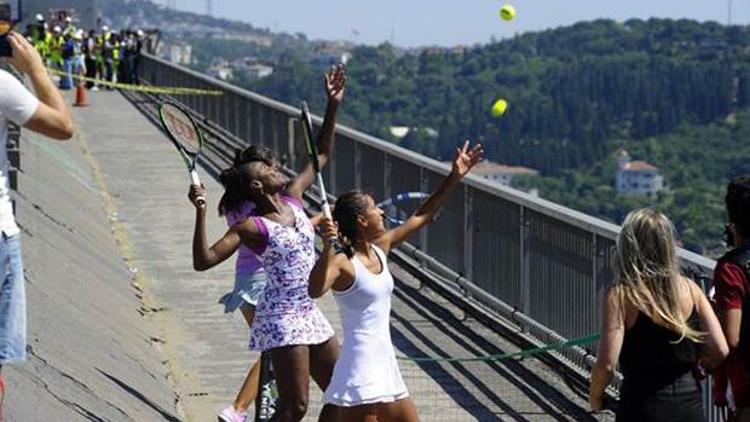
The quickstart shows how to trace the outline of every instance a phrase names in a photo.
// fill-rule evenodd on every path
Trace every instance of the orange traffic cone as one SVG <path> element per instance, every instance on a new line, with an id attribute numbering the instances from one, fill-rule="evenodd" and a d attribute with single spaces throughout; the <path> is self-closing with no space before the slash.
<path id="1" fill-rule="evenodd" d="M 82 80 L 79 79 L 78 83 L 76 86 L 76 100 L 74 106 L 79 107 L 86 107 L 88 104 L 86 89 Z"/>

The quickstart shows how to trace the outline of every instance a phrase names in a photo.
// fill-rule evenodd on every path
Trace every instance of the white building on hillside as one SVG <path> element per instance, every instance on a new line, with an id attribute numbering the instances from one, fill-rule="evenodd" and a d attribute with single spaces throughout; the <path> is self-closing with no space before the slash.
<path id="1" fill-rule="evenodd" d="M 255 63 L 248 66 L 247 70 L 251 78 L 256 79 L 261 79 L 272 75 L 274 71 L 274 67 L 269 64 L 260 63 Z"/>
<path id="2" fill-rule="evenodd" d="M 178 43 L 173 43 L 166 46 L 166 51 L 167 59 L 171 62 L 176 64 L 185 65 L 190 65 L 192 57 L 191 56 L 192 50 L 191 45 L 186 44 L 177 42 Z"/>
<path id="3" fill-rule="evenodd" d="M 617 154 L 617 170 L 615 184 L 616 191 L 621 194 L 630 195 L 644 195 L 653 197 L 660 191 L 664 189 L 664 177 L 659 173 L 658 168 L 645 161 L 632 161 L 630 155 L 624 150 L 620 150 Z"/>
<path id="4" fill-rule="evenodd" d="M 524 175 L 529 175 L 534 176 L 538 175 L 538 171 L 530 168 L 515 166 L 511 166 L 495 163 L 488 161 L 482 161 L 475 166 L 472 170 L 472 173 L 479 175 L 487 179 L 505 186 L 510 186 L 512 181 L 515 176 Z"/>
<path id="5" fill-rule="evenodd" d="M 222 58 L 214 58 L 209 68 L 206 73 L 210 76 L 215 78 L 224 80 L 228 80 L 234 77 L 234 70 L 231 64 L 226 60 Z"/>

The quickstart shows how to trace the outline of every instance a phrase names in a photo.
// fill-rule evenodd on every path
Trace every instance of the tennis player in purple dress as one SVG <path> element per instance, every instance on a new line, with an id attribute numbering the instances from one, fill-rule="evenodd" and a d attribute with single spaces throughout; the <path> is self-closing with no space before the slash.
<path id="1" fill-rule="evenodd" d="M 194 268 L 199 269 L 209 268 L 228 258 L 242 245 L 249 247 L 261 261 L 267 277 L 267 285 L 256 308 L 250 343 L 251 349 L 270 352 L 279 391 L 279 401 L 274 421 L 297 421 L 303 418 L 307 410 L 310 375 L 323 391 L 329 384 L 339 349 L 330 324 L 307 293 L 308 278 L 315 262 L 314 241 L 314 230 L 302 207 L 302 195 L 316 179 L 311 162 L 291 181 L 276 167 L 258 159 L 223 171 L 222 179 L 226 189 L 222 200 L 230 211 L 244 202 L 250 201 L 256 205 L 256 216 L 232 227 L 217 241 L 209 247 L 205 227 L 205 205 L 198 204 L 197 197 L 205 193 L 205 187 L 192 186 L 189 197 L 196 208 L 196 222 L 193 246 Z M 336 66 L 324 77 L 328 103 L 319 141 L 319 161 L 322 168 L 333 150 L 336 113 L 344 94 L 346 76 L 343 66 Z M 335 406 L 325 405 L 319 420 L 335 420 Z"/>

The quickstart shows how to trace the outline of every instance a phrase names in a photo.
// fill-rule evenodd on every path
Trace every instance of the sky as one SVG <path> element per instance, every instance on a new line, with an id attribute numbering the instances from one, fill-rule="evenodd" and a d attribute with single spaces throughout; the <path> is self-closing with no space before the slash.
<path id="1" fill-rule="evenodd" d="M 736 24 L 750 24 L 750 0 L 505 0 L 517 9 L 517 18 L 511 22 L 500 21 L 498 11 L 505 1 L 478 0 L 285 0 L 212 0 L 213 16 L 245 21 L 257 27 L 292 33 L 302 32 L 312 39 L 347 40 L 360 43 L 375 44 L 390 41 L 399 46 L 408 47 L 431 45 L 450 46 L 490 42 L 492 36 L 498 39 L 511 37 L 518 33 L 569 25 L 579 21 L 606 18 L 622 21 L 632 18 L 662 17 L 667 18 L 685 18 L 726 23 L 728 19 L 729 1 L 732 1 L 732 22 Z M 178 9 L 202 13 L 206 13 L 208 0 L 176 0 Z M 154 0 L 163 5 L 167 0 Z"/>

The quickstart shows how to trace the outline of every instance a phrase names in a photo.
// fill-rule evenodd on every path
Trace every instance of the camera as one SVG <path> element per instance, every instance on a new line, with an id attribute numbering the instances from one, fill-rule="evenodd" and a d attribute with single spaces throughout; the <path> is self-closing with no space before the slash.
<path id="1" fill-rule="evenodd" d="M 11 29 L 12 25 L 11 9 L 9 4 L 0 4 L 0 57 L 10 57 L 12 54 L 12 50 L 7 39 L 7 36 Z"/>

